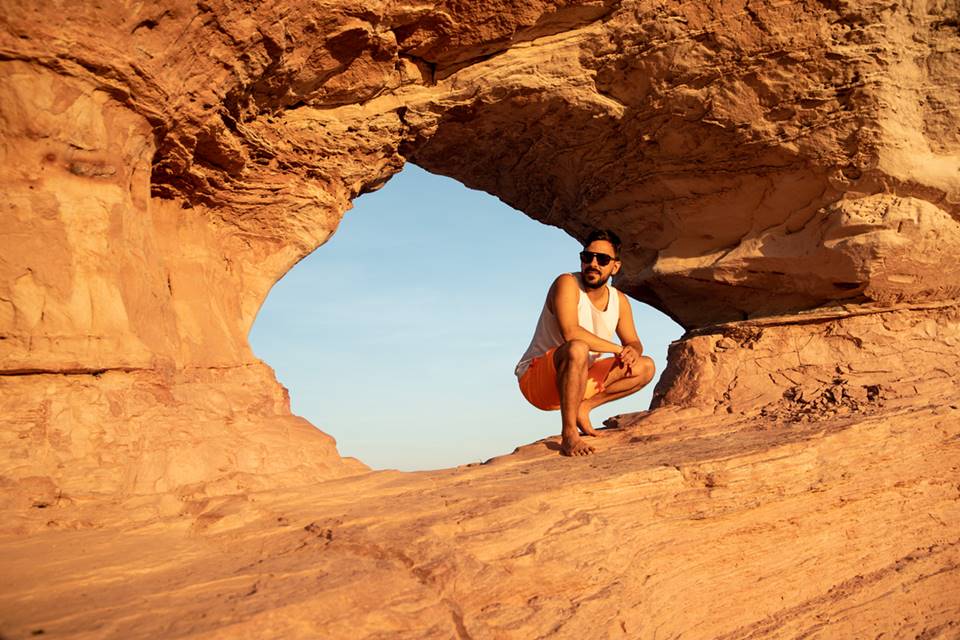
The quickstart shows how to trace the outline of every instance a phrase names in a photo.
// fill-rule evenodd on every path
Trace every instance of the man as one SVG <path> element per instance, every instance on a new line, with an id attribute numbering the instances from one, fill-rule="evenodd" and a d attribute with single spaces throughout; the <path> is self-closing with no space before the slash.
<path id="1" fill-rule="evenodd" d="M 629 302 L 625 295 L 606 283 L 622 267 L 619 258 L 621 243 L 616 234 L 608 230 L 596 230 L 589 235 L 580 256 L 581 272 L 559 275 L 550 287 L 531 343 L 515 370 L 521 391 L 530 403 L 543 410 L 560 409 L 562 426 L 561 452 L 569 457 L 593 454 L 594 448 L 579 436 L 598 436 L 590 421 L 590 411 L 598 406 L 634 393 L 653 380 L 655 369 L 652 359 L 643 355 L 643 348 L 636 332 Z M 613 342 L 614 331 L 622 344 Z"/>

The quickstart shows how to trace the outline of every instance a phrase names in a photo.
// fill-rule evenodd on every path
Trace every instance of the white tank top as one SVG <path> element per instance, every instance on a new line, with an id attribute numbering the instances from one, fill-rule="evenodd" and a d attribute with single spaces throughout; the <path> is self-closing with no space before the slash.
<path id="1" fill-rule="evenodd" d="M 606 310 L 599 310 L 592 303 L 583 288 L 581 274 L 573 273 L 580 289 L 578 304 L 578 325 L 603 339 L 613 342 L 619 319 L 620 303 L 619 295 L 616 289 L 608 283 L 609 295 Z M 563 344 L 564 340 L 557 320 L 545 301 L 531 343 L 514 370 L 518 378 L 524 374 L 533 359 L 546 353 L 549 349 Z M 590 351 L 590 362 L 596 360 L 601 354 Z"/>

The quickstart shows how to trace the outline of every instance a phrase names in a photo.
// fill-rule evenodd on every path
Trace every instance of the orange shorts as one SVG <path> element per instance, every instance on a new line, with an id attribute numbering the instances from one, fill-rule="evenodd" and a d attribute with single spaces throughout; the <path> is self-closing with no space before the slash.
<path id="1" fill-rule="evenodd" d="M 528 368 L 520 378 L 519 383 L 521 392 L 526 399 L 537 408 L 544 410 L 555 410 L 560 408 L 560 399 L 557 384 L 557 373 L 554 357 L 555 347 L 532 360 Z M 591 398 L 604 390 L 604 383 L 610 371 L 617 362 L 617 357 L 606 357 L 597 360 L 589 367 L 584 399 Z"/>

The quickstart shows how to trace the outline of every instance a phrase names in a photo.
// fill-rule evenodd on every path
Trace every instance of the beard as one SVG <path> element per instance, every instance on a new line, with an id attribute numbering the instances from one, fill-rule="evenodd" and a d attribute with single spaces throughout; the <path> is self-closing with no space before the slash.
<path id="1" fill-rule="evenodd" d="M 592 269 L 582 271 L 582 281 L 585 288 L 589 290 L 595 290 L 604 286 L 609 278 L 610 277 L 603 278 L 600 272 Z M 596 278 L 595 282 L 588 280 L 588 275 Z"/>

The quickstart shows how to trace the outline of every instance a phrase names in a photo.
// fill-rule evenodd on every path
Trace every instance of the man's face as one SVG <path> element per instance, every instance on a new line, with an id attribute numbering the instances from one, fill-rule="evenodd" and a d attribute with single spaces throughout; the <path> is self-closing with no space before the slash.
<path id="1" fill-rule="evenodd" d="M 604 285 L 610 277 L 618 272 L 621 265 L 620 261 L 614 258 L 615 252 L 612 244 L 604 240 L 600 240 L 590 243 L 583 251 L 587 253 L 600 255 L 590 255 L 587 262 L 581 261 L 581 272 L 584 285 L 590 289 L 595 289 Z M 602 259 L 600 256 L 609 256 L 611 260 L 604 266 L 599 264 Z"/>

